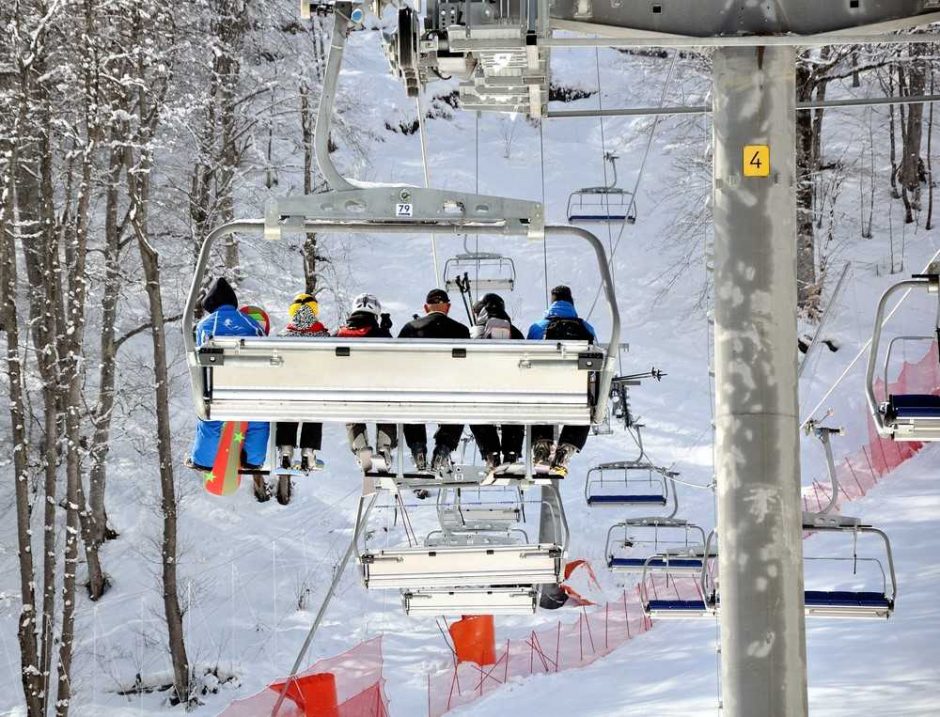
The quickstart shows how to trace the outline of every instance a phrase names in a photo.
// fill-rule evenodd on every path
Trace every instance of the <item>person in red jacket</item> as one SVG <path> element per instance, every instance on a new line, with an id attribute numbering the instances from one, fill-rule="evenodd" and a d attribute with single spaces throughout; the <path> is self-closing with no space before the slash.
<path id="1" fill-rule="evenodd" d="M 397 428 L 395 424 L 377 424 L 375 447 L 374 451 L 368 439 L 367 427 L 365 423 L 347 424 L 347 432 L 351 450 L 356 456 L 364 472 L 371 472 L 375 468 L 382 472 L 391 471 L 392 451 L 397 445 Z M 387 314 L 383 314 L 379 300 L 371 294 L 360 294 L 354 299 L 352 312 L 344 325 L 339 328 L 335 335 L 339 337 L 373 337 L 392 338 L 389 331 L 390 321 Z"/>
<path id="2" fill-rule="evenodd" d="M 275 442 L 278 447 L 281 468 L 288 469 L 293 468 L 293 458 L 295 447 L 299 446 L 301 450 L 300 470 L 307 471 L 317 468 L 317 452 L 322 448 L 322 423 L 277 422 L 275 433 Z M 288 310 L 290 321 L 280 335 L 298 337 L 318 337 L 329 336 L 328 330 L 319 320 L 319 306 L 315 296 L 305 293 L 296 294 Z M 300 432 L 298 443 L 298 427 Z"/>

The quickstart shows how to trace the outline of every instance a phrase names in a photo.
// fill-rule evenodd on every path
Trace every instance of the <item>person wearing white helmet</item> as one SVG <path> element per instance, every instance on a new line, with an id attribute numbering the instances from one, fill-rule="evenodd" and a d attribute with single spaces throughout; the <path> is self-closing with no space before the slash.
<path id="1" fill-rule="evenodd" d="M 364 472 L 371 472 L 374 468 L 384 472 L 390 470 L 392 461 L 392 451 L 397 445 L 397 428 L 395 424 L 377 424 L 375 446 L 374 450 L 368 439 L 367 427 L 365 423 L 347 424 L 347 432 L 351 450 L 356 456 Z M 381 304 L 373 294 L 362 293 L 354 298 L 352 311 L 345 324 L 338 329 L 335 335 L 339 337 L 354 338 L 374 337 L 391 338 L 389 330 L 391 323 L 388 314 L 383 314 Z"/>

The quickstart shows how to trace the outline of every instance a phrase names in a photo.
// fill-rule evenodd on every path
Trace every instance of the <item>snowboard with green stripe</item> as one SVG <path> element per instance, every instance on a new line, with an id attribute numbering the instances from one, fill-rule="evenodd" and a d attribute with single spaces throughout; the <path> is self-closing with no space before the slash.
<path id="1" fill-rule="evenodd" d="M 241 480 L 240 472 L 242 448 L 248 426 L 248 422 L 229 421 L 224 423 L 216 457 L 212 470 L 204 475 L 204 486 L 206 491 L 214 495 L 225 496 L 231 495 L 238 490 Z"/>

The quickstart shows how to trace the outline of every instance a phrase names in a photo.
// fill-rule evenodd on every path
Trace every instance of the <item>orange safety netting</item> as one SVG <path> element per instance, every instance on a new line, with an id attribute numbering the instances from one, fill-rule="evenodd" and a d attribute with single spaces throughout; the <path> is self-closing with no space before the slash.
<path id="1" fill-rule="evenodd" d="M 563 623 L 538 631 L 532 631 L 528 637 L 506 641 L 504 648 L 497 653 L 495 664 L 484 667 L 471 663 L 455 661 L 451 669 L 428 677 L 428 717 L 438 717 L 497 689 L 511 679 L 587 666 L 653 626 L 652 621 L 645 617 L 638 592 L 624 592 L 621 599 L 589 612 L 583 607 L 576 623 Z M 916 442 L 899 442 L 878 437 L 870 418 L 868 442 L 835 465 L 840 494 L 837 504 L 862 498 L 885 475 L 919 452 L 924 444 Z M 940 394 L 940 362 L 935 342 L 928 353 L 915 363 L 905 362 L 897 378 L 887 389 L 890 394 Z M 646 586 L 652 599 L 693 599 L 702 597 L 700 581 L 693 577 L 668 578 L 656 576 L 647 580 Z M 803 497 L 805 511 L 818 511 L 829 503 L 831 486 L 815 480 Z M 884 382 L 879 380 L 875 385 L 876 397 L 882 400 L 886 396 Z"/>
<path id="2" fill-rule="evenodd" d="M 388 701 L 384 693 L 383 660 L 380 637 L 364 642 L 338 656 L 319 660 L 291 680 L 287 695 L 279 711 L 279 717 L 389 717 Z M 284 683 L 283 679 L 271 684 L 268 689 L 247 698 L 233 701 L 218 717 L 269 717 Z"/>

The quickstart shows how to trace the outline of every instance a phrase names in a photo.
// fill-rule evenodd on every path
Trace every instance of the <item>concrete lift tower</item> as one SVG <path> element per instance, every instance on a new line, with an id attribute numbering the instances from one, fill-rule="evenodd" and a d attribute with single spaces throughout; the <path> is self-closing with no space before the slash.
<path id="1" fill-rule="evenodd" d="M 937 0 L 670 0 L 616 3 L 597 0 L 554 0 L 551 27 L 601 35 L 594 44 L 677 46 L 713 45 L 713 119 L 714 140 L 713 193 L 715 272 L 716 463 L 718 502 L 721 655 L 724 714 L 734 717 L 788 717 L 808 714 L 803 593 L 796 326 L 797 289 L 796 246 L 795 68 L 797 46 L 879 41 L 877 35 L 940 20 Z M 924 42 L 923 34 L 904 38 Z"/>

